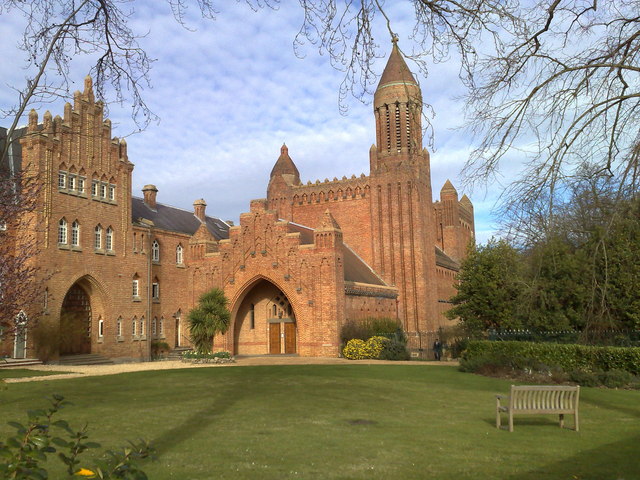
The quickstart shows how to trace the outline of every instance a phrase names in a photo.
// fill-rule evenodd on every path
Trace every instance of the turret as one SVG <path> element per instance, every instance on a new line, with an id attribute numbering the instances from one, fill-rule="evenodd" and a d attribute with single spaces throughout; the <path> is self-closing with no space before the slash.
<path id="1" fill-rule="evenodd" d="M 338 223 L 328 209 L 322 215 L 319 226 L 315 230 L 315 246 L 321 248 L 332 248 L 338 245 L 342 244 L 342 231 Z"/>
<path id="2" fill-rule="evenodd" d="M 299 172 L 293 161 L 288 154 L 288 147 L 284 143 L 281 148 L 281 153 L 272 170 L 270 176 L 270 183 L 278 176 L 282 177 L 287 185 L 301 185 Z"/>

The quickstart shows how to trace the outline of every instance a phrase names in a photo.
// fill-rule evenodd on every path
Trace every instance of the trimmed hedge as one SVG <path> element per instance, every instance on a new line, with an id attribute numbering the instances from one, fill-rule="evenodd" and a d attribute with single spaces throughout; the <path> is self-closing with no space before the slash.
<path id="1" fill-rule="evenodd" d="M 512 341 L 497 341 L 475 340 L 469 342 L 462 356 L 463 361 L 471 362 L 480 357 L 497 357 L 508 358 L 517 363 L 524 359 L 531 360 L 550 366 L 557 366 L 568 372 L 575 370 L 580 370 L 589 372 L 619 370 L 623 370 L 634 375 L 640 375 L 640 347 L 605 347 L 570 344 L 540 343 Z"/>

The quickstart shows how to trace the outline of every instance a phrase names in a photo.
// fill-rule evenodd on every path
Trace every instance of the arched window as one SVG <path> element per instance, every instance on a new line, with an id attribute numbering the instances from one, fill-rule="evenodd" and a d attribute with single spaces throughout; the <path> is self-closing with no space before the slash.
<path id="1" fill-rule="evenodd" d="M 97 249 L 101 249 L 102 247 L 102 228 L 100 224 L 99 224 L 95 227 L 94 232 L 94 248 Z"/>
<path id="2" fill-rule="evenodd" d="M 157 317 L 154 317 L 152 320 L 152 335 L 155 337 L 157 334 Z"/>
<path id="3" fill-rule="evenodd" d="M 153 282 L 152 285 L 152 299 L 157 300 L 159 300 L 159 281 L 157 277 L 155 277 Z"/>
<path id="4" fill-rule="evenodd" d="M 71 245 L 76 247 L 80 245 L 80 227 L 79 223 L 76 219 L 72 224 L 71 233 Z"/>
<path id="5" fill-rule="evenodd" d="M 134 337 L 137 336 L 137 316 L 134 316 L 132 322 L 132 334 Z"/>
<path id="6" fill-rule="evenodd" d="M 104 322 L 102 318 L 99 318 L 98 323 L 98 336 L 100 337 L 104 337 Z"/>
<path id="7" fill-rule="evenodd" d="M 109 226 L 106 230 L 105 241 L 105 248 L 108 252 L 113 250 L 113 237 L 114 237 L 113 233 L 113 229 Z"/>
<path id="8" fill-rule="evenodd" d="M 117 323 L 116 328 L 117 326 L 116 332 L 118 337 L 121 337 L 122 335 L 122 317 L 118 317 Z"/>
<path id="9" fill-rule="evenodd" d="M 152 244 L 152 261 L 159 262 L 160 260 L 160 246 L 157 240 L 154 240 Z"/>
<path id="10" fill-rule="evenodd" d="M 62 218 L 59 222 L 58 229 L 58 243 L 61 244 L 67 244 L 67 223 L 66 219 Z"/>
<path id="11" fill-rule="evenodd" d="M 144 336 L 145 334 L 145 318 L 143 315 L 140 320 L 140 326 L 139 328 L 140 336 Z"/>
<path id="12" fill-rule="evenodd" d="M 160 319 L 159 324 L 159 334 L 162 338 L 164 335 L 164 318 L 163 315 Z"/>
<path id="13" fill-rule="evenodd" d="M 182 265 L 183 263 L 183 249 L 182 245 L 179 244 L 176 248 L 176 262 L 178 265 Z"/>
<path id="14" fill-rule="evenodd" d="M 135 274 L 132 280 L 132 295 L 135 299 L 139 299 L 140 294 L 139 283 L 139 278 L 137 274 Z"/>

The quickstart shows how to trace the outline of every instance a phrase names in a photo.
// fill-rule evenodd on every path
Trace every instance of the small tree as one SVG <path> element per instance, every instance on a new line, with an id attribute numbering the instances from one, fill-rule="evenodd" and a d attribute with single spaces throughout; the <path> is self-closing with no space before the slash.
<path id="1" fill-rule="evenodd" d="M 188 316 L 190 327 L 190 332 L 191 340 L 197 352 L 202 354 L 211 353 L 214 336 L 218 333 L 224 334 L 228 330 L 230 321 L 230 313 L 227 307 L 228 302 L 222 290 L 218 288 L 214 289 L 201 295 L 197 306 L 189 312 Z"/>
<path id="2" fill-rule="evenodd" d="M 516 316 L 517 306 L 522 290 L 519 274 L 520 269 L 518 252 L 504 240 L 497 241 L 492 239 L 484 246 L 471 246 L 467 257 L 463 262 L 458 277 L 457 294 L 450 299 L 455 306 L 446 312 L 446 316 L 451 319 L 459 318 L 461 322 L 469 332 L 479 332 L 491 328 L 517 328 L 521 326 L 520 320 Z"/>

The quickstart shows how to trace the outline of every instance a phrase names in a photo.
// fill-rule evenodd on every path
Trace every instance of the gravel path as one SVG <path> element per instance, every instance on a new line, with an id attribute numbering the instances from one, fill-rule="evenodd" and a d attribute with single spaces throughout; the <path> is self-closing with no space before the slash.
<path id="1" fill-rule="evenodd" d="M 122 373 L 152 370 L 162 370 L 192 368 L 224 368 L 238 366 L 277 365 L 318 365 L 361 364 L 378 365 L 383 364 L 423 366 L 430 365 L 436 365 L 457 366 L 457 362 L 428 362 L 408 361 L 404 362 L 373 360 L 348 360 L 343 358 L 321 357 L 254 356 L 256 357 L 237 357 L 235 363 L 223 364 L 195 364 L 178 361 L 165 361 L 130 363 L 124 363 L 112 365 L 73 366 L 61 365 L 39 365 L 20 367 L 15 368 L 27 369 L 41 371 L 55 371 L 68 373 L 45 376 L 13 378 L 3 380 L 7 383 L 15 383 L 74 378 L 78 377 L 112 375 Z"/>

